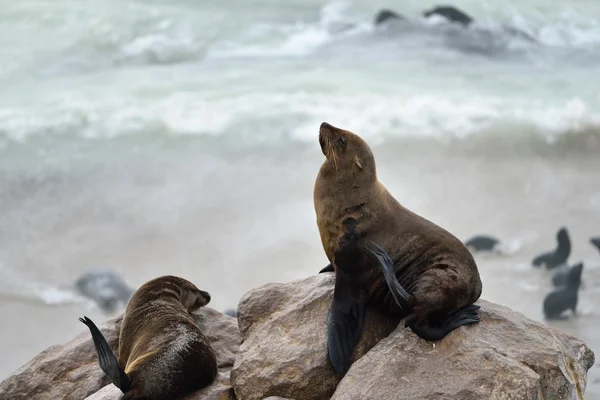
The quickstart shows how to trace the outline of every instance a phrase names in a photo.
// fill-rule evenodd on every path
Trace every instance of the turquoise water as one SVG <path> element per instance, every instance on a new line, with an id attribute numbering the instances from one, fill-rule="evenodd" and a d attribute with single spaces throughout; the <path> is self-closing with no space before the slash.
<path id="1" fill-rule="evenodd" d="M 210 292 L 216 309 L 233 307 L 244 292 L 267 282 L 298 279 L 317 272 L 326 262 L 319 240 L 312 202 L 312 186 L 323 157 L 316 138 L 322 120 L 358 133 L 373 146 L 382 180 L 403 204 L 464 238 L 476 233 L 493 233 L 521 249 L 510 257 L 478 257 L 486 299 L 502 303 L 542 322 L 541 301 L 550 288 L 550 276 L 527 265 L 536 253 L 553 246 L 555 232 L 562 224 L 569 227 L 573 241 L 572 263 L 583 259 L 587 285 L 580 295 L 580 317 L 553 325 L 583 339 L 598 352 L 598 315 L 600 255 L 586 240 L 600 234 L 600 156 L 600 86 L 597 66 L 600 61 L 600 3 L 592 1 L 454 2 L 478 20 L 469 31 L 420 19 L 419 13 L 433 4 L 412 2 L 322 1 L 60 1 L 0 1 L 0 320 L 22 320 L 23 313 L 36 316 L 5 328 L 0 338 L 0 376 L 5 376 L 49 344 L 65 341 L 84 328 L 76 319 L 84 312 L 97 319 L 108 318 L 71 291 L 72 282 L 83 272 L 98 265 L 114 268 L 134 287 L 162 273 L 181 274 Z M 411 17 L 411 22 L 375 29 L 371 22 L 378 8 L 386 6 Z M 592 368 L 587 398 L 600 398 L 599 368 Z M 520 28 L 535 39 L 535 43 L 507 34 L 505 26 Z"/>

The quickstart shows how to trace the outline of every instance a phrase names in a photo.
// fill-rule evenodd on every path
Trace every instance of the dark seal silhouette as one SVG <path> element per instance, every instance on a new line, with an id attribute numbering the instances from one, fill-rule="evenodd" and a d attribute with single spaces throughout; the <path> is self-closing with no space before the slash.
<path id="1" fill-rule="evenodd" d="M 131 297 L 134 291 L 123 279 L 116 271 L 108 269 L 95 269 L 87 272 L 81 276 L 76 280 L 75 285 L 79 293 L 92 300 L 105 312 L 112 312 L 116 310 L 119 304 L 125 306 Z"/>
<path id="2" fill-rule="evenodd" d="M 391 20 L 405 20 L 406 18 L 400 14 L 394 11 L 387 9 L 381 9 L 376 15 L 374 19 L 374 25 L 380 25 Z"/>
<path id="3" fill-rule="evenodd" d="M 543 253 L 535 257 L 532 262 L 535 267 L 539 267 L 543 265 L 548 269 L 556 268 L 565 264 L 571 252 L 571 241 L 567 229 L 563 227 L 556 233 L 557 246 L 555 250 Z"/>
<path id="4" fill-rule="evenodd" d="M 553 286 L 558 287 L 562 287 L 566 285 L 568 281 L 570 274 L 579 274 L 581 273 L 576 271 L 581 263 L 573 266 L 569 268 L 560 269 L 555 272 L 552 277 L 552 282 Z M 584 281 L 581 279 L 580 288 L 584 288 Z"/>
<path id="5" fill-rule="evenodd" d="M 151 280 L 143 285 L 134 293 L 125 310 L 119 336 L 118 359 L 114 354 L 101 332 L 89 317 L 79 318 L 90 330 L 98 356 L 99 365 L 112 383 L 124 393 L 121 399 L 168 400 L 177 398 L 208 385 L 213 381 L 217 373 L 216 357 L 212 348 L 190 313 L 210 302 L 210 295 L 185 279 L 173 276 L 164 276 Z"/>
<path id="6" fill-rule="evenodd" d="M 357 134 L 324 123 L 320 125 L 319 142 L 325 158 L 317 177 L 314 190 L 314 203 L 322 245 L 331 265 L 324 268 L 323 272 L 333 269 L 335 273 L 335 289 L 328 317 L 328 354 L 336 373 L 341 374 L 346 371 L 352 353 L 362 333 L 365 311 L 368 304 L 393 317 L 406 318 L 405 324 L 421 338 L 433 341 L 440 340 L 457 327 L 478 322 L 477 306 L 472 304 L 481 296 L 482 285 L 477 266 L 471 253 L 459 239 L 439 226 L 403 207 L 387 190 L 377 178 L 375 160 L 368 144 Z"/>
<path id="7" fill-rule="evenodd" d="M 583 263 L 579 263 L 571 268 L 566 275 L 566 280 L 565 285 L 549 293 L 544 300 L 543 305 L 543 311 L 546 319 L 563 319 L 564 317 L 563 313 L 568 310 L 572 311 L 573 315 L 576 315 L 576 310 L 578 299 L 578 293 L 581 283 L 581 276 L 583 267 Z"/>
<path id="8" fill-rule="evenodd" d="M 436 15 L 442 16 L 451 22 L 454 22 L 467 27 L 473 23 L 474 19 L 463 11 L 453 6 L 447 5 L 439 5 L 427 10 L 423 11 L 422 15 L 427 18 Z"/>
<path id="9" fill-rule="evenodd" d="M 590 242 L 599 252 L 600 250 L 600 237 L 594 237 L 590 238 Z"/>
<path id="10" fill-rule="evenodd" d="M 492 251 L 496 250 L 500 242 L 499 240 L 491 236 L 485 235 L 476 235 L 465 242 L 465 244 L 470 250 L 477 251 Z"/>

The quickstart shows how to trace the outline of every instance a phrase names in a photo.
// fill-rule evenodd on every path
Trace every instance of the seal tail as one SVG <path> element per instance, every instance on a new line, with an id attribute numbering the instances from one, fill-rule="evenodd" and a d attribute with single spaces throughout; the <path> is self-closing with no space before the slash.
<path id="1" fill-rule="evenodd" d="M 92 320 L 85 316 L 78 319 L 89 328 L 98 356 L 98 360 L 100 367 L 107 376 L 108 376 L 112 383 L 124 393 L 128 392 L 131 387 L 131 381 L 123 369 L 119 364 L 117 359 L 101 332 L 93 322 Z"/>

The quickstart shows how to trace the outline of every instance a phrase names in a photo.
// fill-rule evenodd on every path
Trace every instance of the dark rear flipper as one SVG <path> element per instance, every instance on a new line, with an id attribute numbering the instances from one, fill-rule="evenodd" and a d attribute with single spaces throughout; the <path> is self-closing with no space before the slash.
<path id="1" fill-rule="evenodd" d="M 120 366 L 116 357 L 102 334 L 92 320 L 84 316 L 84 318 L 79 318 L 79 320 L 87 326 L 90 330 L 98 356 L 98 360 L 100 367 L 109 378 L 114 385 L 124 393 L 128 392 L 130 389 L 131 383 L 130 379 L 125 372 Z"/>
<path id="2" fill-rule="evenodd" d="M 332 264 L 331 263 L 319 271 L 319 273 L 330 272 L 335 272 L 335 270 Z"/>
<path id="3" fill-rule="evenodd" d="M 449 316 L 446 320 L 439 323 L 428 321 L 417 321 L 416 315 L 414 313 L 408 316 L 405 321 L 405 327 L 410 327 L 413 332 L 423 339 L 430 341 L 437 341 L 442 339 L 452 331 L 461 326 L 481 322 L 477 312 L 480 308 L 480 306 L 472 304 L 461 308 Z"/>
<path id="4" fill-rule="evenodd" d="M 407 312 L 412 307 L 413 298 L 401 285 L 398 281 L 394 269 L 393 261 L 389 256 L 380 246 L 373 242 L 371 242 L 377 251 L 373 251 L 367 248 L 364 249 L 373 256 L 377 260 L 378 264 L 382 270 L 384 277 L 392 295 L 397 304 L 403 311 Z"/>
<path id="5" fill-rule="evenodd" d="M 348 367 L 353 351 L 361 336 L 364 322 L 364 318 L 366 310 L 367 298 L 363 295 L 355 296 L 350 285 L 341 279 L 342 283 L 336 278 L 336 285 L 333 299 L 328 316 L 328 340 L 327 345 L 330 360 L 337 374 L 342 375 Z"/>

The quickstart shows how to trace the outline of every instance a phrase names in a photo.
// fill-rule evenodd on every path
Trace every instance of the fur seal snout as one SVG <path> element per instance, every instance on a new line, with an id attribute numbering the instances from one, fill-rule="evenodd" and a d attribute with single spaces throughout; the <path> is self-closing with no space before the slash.
<path id="1" fill-rule="evenodd" d="M 195 322 L 190 313 L 210 302 L 210 293 L 198 289 L 195 285 L 185 279 L 174 276 L 164 276 L 152 280 L 141 286 L 132 296 L 126 308 L 120 330 L 118 358 L 114 354 L 102 334 L 93 322 L 87 317 L 79 318 L 90 330 L 98 356 L 99 365 L 114 385 L 124 393 L 122 400 L 136 399 L 155 400 L 167 400 L 177 398 L 208 385 L 213 381 L 217 373 L 216 357 L 210 344 Z"/>
<path id="2" fill-rule="evenodd" d="M 362 332 L 367 303 L 388 315 L 406 319 L 405 324 L 420 337 L 427 340 L 440 340 L 457 327 L 478 322 L 477 306 L 473 304 L 481 295 L 482 285 L 476 264 L 471 253 L 461 241 L 449 232 L 402 206 L 387 190 L 377 177 L 375 158 L 368 144 L 359 136 L 352 132 L 337 128 L 325 122 L 319 128 L 319 143 L 326 158 L 319 171 L 314 188 L 314 204 L 321 241 L 330 264 L 320 272 L 335 272 L 334 293 L 328 316 L 328 353 L 335 371 L 340 375 L 347 369 L 351 355 Z"/>

